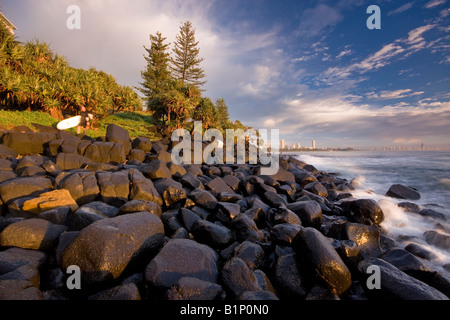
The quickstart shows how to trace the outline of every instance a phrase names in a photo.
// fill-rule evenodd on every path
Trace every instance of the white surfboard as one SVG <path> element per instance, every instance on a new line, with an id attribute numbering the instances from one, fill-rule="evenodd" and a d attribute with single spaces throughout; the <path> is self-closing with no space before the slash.
<path id="1" fill-rule="evenodd" d="M 63 130 L 71 128 L 79 125 L 81 121 L 81 116 L 79 115 L 69 118 L 68 118 L 59 122 L 56 127 L 57 127 L 58 130 Z"/>

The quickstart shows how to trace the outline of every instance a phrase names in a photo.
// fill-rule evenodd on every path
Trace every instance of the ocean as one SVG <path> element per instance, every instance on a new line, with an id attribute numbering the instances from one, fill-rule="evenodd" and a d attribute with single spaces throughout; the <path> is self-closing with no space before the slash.
<path id="1" fill-rule="evenodd" d="M 442 266 L 450 263 L 450 248 L 439 248 L 426 242 L 423 233 L 429 230 L 438 230 L 442 233 L 450 235 L 450 151 L 394 151 L 390 152 L 378 151 L 338 151 L 324 152 L 318 151 L 314 152 L 293 153 L 298 159 L 313 165 L 319 170 L 331 173 L 336 173 L 340 177 L 350 180 L 355 179 L 356 190 L 351 191 L 355 198 L 368 198 L 376 200 L 383 210 L 386 219 L 380 224 L 385 234 L 397 241 L 403 247 L 411 243 L 416 243 L 434 253 L 435 257 L 429 261 L 434 268 L 443 270 Z M 385 196 L 386 193 L 393 184 L 401 184 L 415 188 L 420 193 L 421 199 L 417 201 L 397 199 Z M 406 201 L 416 203 L 422 207 L 444 214 L 447 220 L 426 217 L 406 211 L 396 205 Z"/>

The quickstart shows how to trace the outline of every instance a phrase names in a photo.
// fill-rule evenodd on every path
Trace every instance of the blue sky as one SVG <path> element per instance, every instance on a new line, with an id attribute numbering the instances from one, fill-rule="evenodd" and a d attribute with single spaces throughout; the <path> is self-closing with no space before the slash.
<path id="1" fill-rule="evenodd" d="M 49 43 L 56 52 L 65 56 L 73 66 L 84 68 L 95 67 L 113 75 L 120 84 L 138 86 L 141 71 L 145 66 L 143 45 L 148 45 L 148 35 L 160 31 L 172 45 L 182 21 L 190 20 L 194 25 L 207 78 L 204 95 L 213 99 L 224 98 L 230 110 L 231 118 L 260 129 L 279 129 L 281 137 L 289 143 L 299 142 L 309 146 L 314 138 L 317 147 L 367 147 L 421 144 L 450 147 L 450 0 L 377 1 L 345 0 L 323 1 L 277 0 L 178 0 L 132 0 L 0 0 L 0 9 L 18 28 L 16 35 L 21 42 L 36 39 Z M 81 7 L 81 30 L 68 30 L 66 26 L 66 8 L 73 3 Z M 370 15 L 365 12 L 369 5 L 379 5 L 381 12 L 381 29 L 369 30 L 365 24 Z"/>

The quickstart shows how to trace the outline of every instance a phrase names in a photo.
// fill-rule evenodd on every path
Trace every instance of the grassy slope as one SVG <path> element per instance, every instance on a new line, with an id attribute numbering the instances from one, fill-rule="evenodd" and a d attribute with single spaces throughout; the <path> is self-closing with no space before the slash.
<path id="1" fill-rule="evenodd" d="M 156 140 L 156 128 L 154 125 L 154 120 L 152 116 L 145 112 L 125 112 L 112 115 L 98 122 L 96 126 L 93 130 L 87 130 L 87 135 L 94 138 L 106 135 L 106 128 L 109 123 L 113 123 L 129 131 L 131 139 L 139 136 L 146 137 L 152 140 Z M 47 113 L 31 111 L 10 111 L 0 110 L 0 126 L 9 129 L 21 125 L 25 125 L 34 130 L 32 123 L 36 123 L 47 126 L 56 127 L 58 120 L 52 117 Z M 65 131 L 76 133 L 76 128 L 72 128 Z"/>

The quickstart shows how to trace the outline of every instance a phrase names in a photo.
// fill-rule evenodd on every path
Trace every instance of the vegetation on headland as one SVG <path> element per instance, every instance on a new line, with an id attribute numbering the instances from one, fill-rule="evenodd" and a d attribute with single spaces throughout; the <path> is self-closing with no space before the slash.
<path id="1" fill-rule="evenodd" d="M 23 44 L 19 42 L 0 23 L 0 104 L 4 109 L 13 110 L 44 111 L 59 119 L 63 119 L 65 114 L 76 115 L 82 105 L 95 114 L 97 119 L 102 119 L 113 113 L 121 111 L 135 111 L 142 110 L 142 102 L 133 88 L 119 85 L 112 76 L 93 68 L 86 70 L 71 67 L 64 58 L 54 53 L 47 44 L 37 40 Z"/>
<path id="2" fill-rule="evenodd" d="M 21 115 L 13 113 L 8 114 L 13 121 L 2 115 L 2 127 L 10 127 L 14 121 L 18 125 L 30 125 L 34 123 L 50 125 L 64 118 L 78 114 L 81 106 L 85 106 L 95 116 L 95 129 L 86 131 L 89 136 L 100 136 L 107 119 L 127 128 L 131 135 L 139 133 L 145 136 L 155 136 L 156 126 L 171 129 L 183 127 L 189 130 L 193 129 L 193 121 L 202 121 L 203 129 L 216 128 L 223 132 L 227 129 L 248 129 L 240 121 L 230 121 L 228 109 L 224 99 L 213 101 L 207 97 L 203 97 L 201 87 L 206 83 L 204 70 L 199 66 L 203 59 L 199 57 L 198 41 L 195 40 L 195 30 L 190 22 L 186 21 L 181 26 L 172 51 L 173 57 L 168 53 L 169 45 L 159 32 L 150 36 L 150 48 L 145 48 L 148 54 L 145 58 L 147 62 L 146 69 L 141 72 L 142 78 L 141 89 L 119 85 L 111 75 L 94 68 L 87 70 L 71 67 L 65 58 L 53 52 L 49 45 L 38 40 L 22 43 L 18 41 L 0 23 L 0 109 L 12 111 L 30 111 Z M 135 88 L 144 93 L 144 100 L 136 93 Z M 31 111 L 50 114 L 50 118 Z M 30 116 L 36 120 L 30 121 Z"/>

